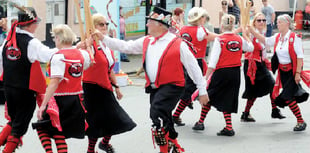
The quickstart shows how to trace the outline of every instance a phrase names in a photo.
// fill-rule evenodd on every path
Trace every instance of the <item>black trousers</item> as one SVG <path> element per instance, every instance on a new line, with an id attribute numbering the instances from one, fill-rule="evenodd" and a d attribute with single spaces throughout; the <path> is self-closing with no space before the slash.
<path id="1" fill-rule="evenodd" d="M 11 119 L 12 130 L 11 134 L 14 136 L 19 137 L 23 136 L 27 131 L 29 124 L 34 112 L 36 105 L 36 94 L 34 91 L 27 89 L 18 88 L 6 86 L 4 86 L 5 96 L 7 101 L 8 113 Z"/>
<path id="2" fill-rule="evenodd" d="M 176 106 L 181 95 L 184 89 L 184 87 L 174 86 L 176 85 L 166 84 L 168 85 L 163 85 L 156 89 L 151 89 L 150 92 L 150 117 L 153 123 L 153 127 L 160 128 L 160 127 L 164 127 L 166 131 L 169 131 L 169 137 L 173 139 L 177 138 L 177 133 L 175 130 L 172 118 L 172 111 Z"/>

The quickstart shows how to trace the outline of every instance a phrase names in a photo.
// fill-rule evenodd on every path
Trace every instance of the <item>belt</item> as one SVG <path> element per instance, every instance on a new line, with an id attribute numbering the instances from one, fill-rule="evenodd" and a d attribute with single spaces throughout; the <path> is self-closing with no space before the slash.
<path id="1" fill-rule="evenodd" d="M 291 63 L 287 64 L 279 64 L 279 69 L 286 72 L 292 70 L 292 68 L 293 68 Z"/>

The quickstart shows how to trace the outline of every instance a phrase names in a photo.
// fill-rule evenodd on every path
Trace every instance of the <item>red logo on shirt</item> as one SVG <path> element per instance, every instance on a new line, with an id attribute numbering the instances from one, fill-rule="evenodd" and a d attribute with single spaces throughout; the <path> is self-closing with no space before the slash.
<path id="1" fill-rule="evenodd" d="M 8 59 L 13 61 L 17 60 L 21 58 L 21 51 L 17 48 L 15 48 L 11 46 L 9 47 L 8 47 L 6 51 L 6 55 Z"/>
<path id="2" fill-rule="evenodd" d="M 73 63 L 69 68 L 68 70 L 70 75 L 74 77 L 81 77 L 82 75 L 83 67 L 81 63 Z"/>
<path id="3" fill-rule="evenodd" d="M 240 50 L 241 48 L 241 46 L 239 42 L 237 41 L 229 41 L 226 46 L 226 48 L 230 51 L 235 52 Z"/>

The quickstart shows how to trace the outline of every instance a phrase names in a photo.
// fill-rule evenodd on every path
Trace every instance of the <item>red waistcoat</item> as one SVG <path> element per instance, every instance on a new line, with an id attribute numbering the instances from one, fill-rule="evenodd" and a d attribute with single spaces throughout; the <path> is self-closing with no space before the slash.
<path id="1" fill-rule="evenodd" d="M 36 62 L 32 63 L 30 71 L 29 88 L 29 89 L 34 91 L 38 93 L 44 94 L 46 90 L 46 84 L 45 75 L 44 75 L 39 61 L 34 61 Z M 3 72 L 0 76 L 0 81 L 3 81 Z"/>
<path id="2" fill-rule="evenodd" d="M 197 52 L 198 53 L 195 53 L 192 51 L 196 59 L 197 58 L 204 58 L 206 56 L 207 40 L 205 39 L 201 40 L 203 41 L 198 41 L 197 36 L 197 32 L 199 28 L 199 26 L 183 26 L 180 32 L 181 37 L 185 39 L 193 44 L 194 48 Z"/>
<path id="3" fill-rule="evenodd" d="M 94 56 L 95 64 L 90 67 L 86 70 L 84 71 L 83 78 L 83 82 L 88 83 L 97 84 L 102 87 L 111 91 L 113 91 L 110 79 L 110 73 L 114 66 L 114 64 L 110 67 L 109 68 L 109 63 L 107 58 L 102 49 L 100 50 L 96 49 L 98 48 L 96 46 Z M 110 50 L 113 58 L 114 60 L 113 52 L 114 51 Z"/>
<path id="4" fill-rule="evenodd" d="M 297 56 L 295 52 L 294 45 L 294 43 L 296 35 L 294 32 L 291 32 L 289 38 L 289 43 L 288 48 L 291 61 L 293 71 L 293 75 L 295 75 L 297 67 Z M 280 92 L 280 88 L 282 88 L 281 81 L 281 79 L 279 74 L 278 72 L 278 76 L 277 76 L 275 85 L 273 89 L 272 98 L 274 98 L 274 99 L 278 96 Z M 279 40 L 280 36 L 280 32 L 276 37 L 276 38 L 274 46 L 274 52 L 276 52 L 276 50 Z"/>
<path id="5" fill-rule="evenodd" d="M 220 36 L 219 36 L 221 47 L 221 53 L 217 64 L 216 69 L 231 67 L 241 66 L 242 48 L 242 40 L 240 36 L 235 34 L 227 33 L 229 34 L 224 34 Z"/>
<path id="6" fill-rule="evenodd" d="M 65 62 L 65 69 L 64 78 L 60 83 L 57 88 L 55 92 L 55 95 L 59 96 L 68 95 L 77 95 L 83 93 L 82 86 L 82 77 L 83 69 L 84 59 L 80 50 L 76 49 L 65 49 L 57 52 L 56 54 L 63 54 L 65 59 L 62 61 Z"/>
<path id="7" fill-rule="evenodd" d="M 41 93 L 41 94 L 45 93 L 46 89 L 46 82 L 45 77 L 44 75 L 39 61 L 34 61 L 36 62 L 32 63 L 31 67 L 30 76 L 29 85 L 29 89 L 30 89 L 37 92 L 37 93 Z"/>
<path id="8" fill-rule="evenodd" d="M 254 37 L 252 42 L 254 47 L 254 48 L 253 52 L 246 52 L 245 55 L 245 59 L 254 59 L 256 61 L 261 62 L 262 58 L 262 52 L 263 48 L 261 44 L 259 43 L 258 39 Z"/>
<path id="9" fill-rule="evenodd" d="M 288 44 L 289 53 L 293 69 L 293 74 L 295 74 L 297 67 L 297 57 L 294 47 L 294 43 L 296 34 L 293 32 L 291 32 L 289 38 L 289 46 Z M 275 46 L 274 48 L 274 52 L 276 52 L 276 48 L 279 41 L 280 36 L 280 32 L 276 37 L 275 43 L 274 46 Z"/>
<path id="10" fill-rule="evenodd" d="M 165 84 L 173 84 L 177 86 L 185 86 L 185 82 L 183 66 L 180 59 L 180 46 L 182 41 L 183 40 L 177 37 L 170 42 L 160 58 L 158 65 L 158 70 L 156 78 L 154 84 L 157 88 Z M 150 42 L 150 41 L 149 37 L 146 37 L 143 43 L 143 65 L 145 65 L 145 59 L 147 51 L 148 46 Z M 146 81 L 146 87 L 150 86 L 150 81 L 146 71 L 145 75 Z"/>

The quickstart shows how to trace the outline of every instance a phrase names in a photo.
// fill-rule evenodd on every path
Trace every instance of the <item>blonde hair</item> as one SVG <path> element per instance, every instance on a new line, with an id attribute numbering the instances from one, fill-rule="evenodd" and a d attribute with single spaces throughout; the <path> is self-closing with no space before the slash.
<path id="1" fill-rule="evenodd" d="M 254 28 L 255 26 L 255 22 L 259 16 L 263 16 L 265 19 L 265 15 L 263 13 L 259 12 L 260 13 L 256 13 L 256 14 L 251 22 L 251 24 Z M 263 24 L 265 24 L 265 28 L 263 29 L 266 29 L 266 22 Z"/>
<path id="2" fill-rule="evenodd" d="M 289 24 L 289 28 L 290 30 L 294 30 L 295 28 L 295 24 L 291 17 L 287 14 L 284 14 L 279 16 L 278 15 L 277 20 L 280 20 L 284 22 Z"/>
<path id="3" fill-rule="evenodd" d="M 229 14 L 226 14 L 222 16 L 221 21 L 221 25 L 224 31 L 232 31 L 234 27 L 235 19 L 235 17 L 234 16 Z"/>
<path id="4" fill-rule="evenodd" d="M 99 24 L 101 24 L 99 23 L 103 20 L 106 20 L 106 17 L 103 15 L 99 13 L 97 13 L 92 16 L 93 25 L 95 26 Z"/>
<path id="5" fill-rule="evenodd" d="M 58 25 L 52 29 L 52 34 L 53 36 L 58 38 L 61 44 L 65 44 L 69 45 L 68 44 L 72 45 L 77 39 L 76 40 L 76 35 L 68 25 L 62 24 L 60 24 Z"/>

